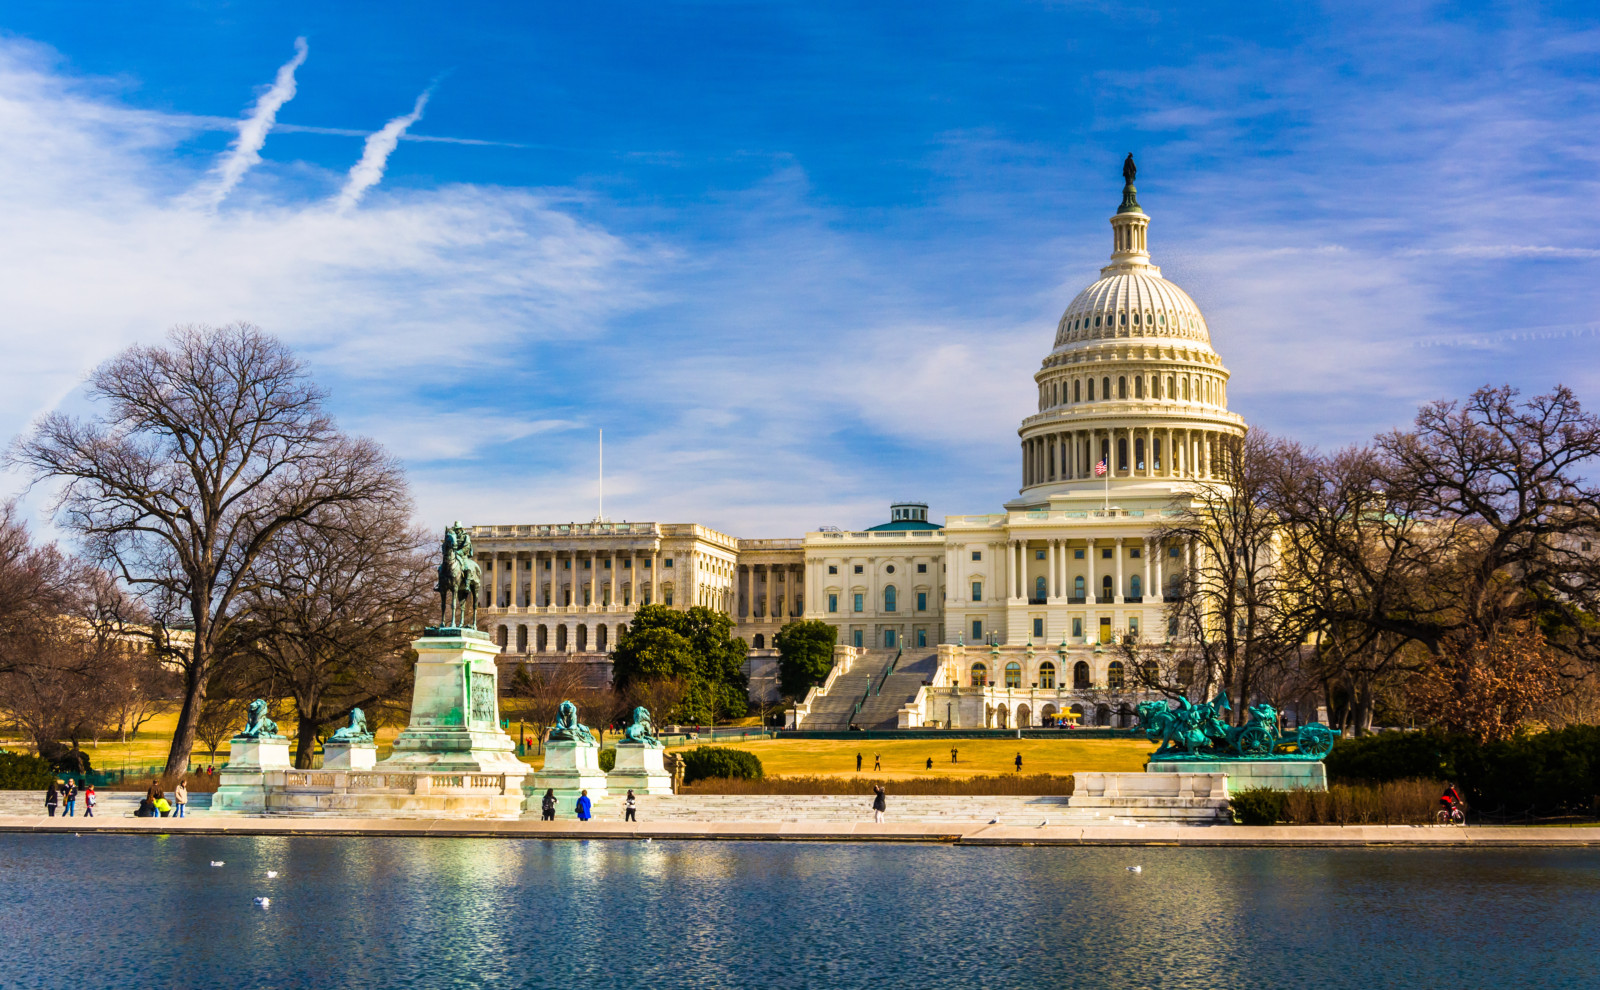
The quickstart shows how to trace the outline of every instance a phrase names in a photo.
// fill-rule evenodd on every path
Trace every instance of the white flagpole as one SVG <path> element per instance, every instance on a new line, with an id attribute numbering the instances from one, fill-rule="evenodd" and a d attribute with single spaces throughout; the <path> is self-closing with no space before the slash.
<path id="1" fill-rule="evenodd" d="M 603 521 L 603 429 L 599 429 L 598 444 L 598 510 L 597 521 Z"/>

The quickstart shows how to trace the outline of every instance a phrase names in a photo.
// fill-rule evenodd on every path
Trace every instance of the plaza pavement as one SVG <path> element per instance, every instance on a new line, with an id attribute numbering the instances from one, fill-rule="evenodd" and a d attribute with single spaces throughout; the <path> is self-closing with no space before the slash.
<path id="1" fill-rule="evenodd" d="M 450 837 L 493 837 L 539 839 L 910 842 L 982 845 L 1292 847 L 1541 847 L 1600 846 L 1600 827 L 1283 826 L 1265 827 L 1238 826 L 1102 825 L 1019 826 L 971 823 L 869 822 L 719 822 L 673 821 L 628 823 L 594 821 L 365 819 L 214 816 L 199 814 L 181 819 L 0 817 L 0 833 L 150 834 Z"/>

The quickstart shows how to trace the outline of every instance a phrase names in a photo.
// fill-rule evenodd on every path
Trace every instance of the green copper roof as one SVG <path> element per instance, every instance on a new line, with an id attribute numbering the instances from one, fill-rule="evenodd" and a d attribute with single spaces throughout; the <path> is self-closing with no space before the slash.
<path id="1" fill-rule="evenodd" d="M 931 530 L 941 530 L 942 526 L 919 520 L 899 520 L 867 528 L 867 532 L 878 531 L 895 531 L 914 530 L 918 531 Z"/>

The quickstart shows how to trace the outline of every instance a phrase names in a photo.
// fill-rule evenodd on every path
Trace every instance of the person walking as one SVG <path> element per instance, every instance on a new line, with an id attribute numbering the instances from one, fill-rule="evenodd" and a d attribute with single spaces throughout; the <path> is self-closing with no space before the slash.
<path id="1" fill-rule="evenodd" d="M 1021 773 L 1023 761 L 1022 755 L 1019 751 L 1015 758 L 1014 763 L 1016 772 Z"/>
<path id="2" fill-rule="evenodd" d="M 933 766 L 933 759 L 931 756 L 927 758 L 926 765 L 926 769 L 931 770 Z"/>
<path id="3" fill-rule="evenodd" d="M 587 789 L 581 791 L 576 803 L 576 811 L 578 819 L 585 822 L 591 819 L 591 815 L 592 803 L 587 794 Z"/>
<path id="4" fill-rule="evenodd" d="M 554 821 L 556 813 L 557 801 L 552 788 L 549 788 L 543 798 L 541 807 L 542 813 L 541 821 Z"/>
<path id="5" fill-rule="evenodd" d="M 856 755 L 856 771 L 857 773 L 861 772 L 863 759 L 862 755 L 859 751 Z"/>
<path id="6" fill-rule="evenodd" d="M 60 795 L 57 789 L 56 782 L 52 780 L 45 796 L 45 804 L 49 817 L 55 817 L 60 800 Z"/>
<path id="7" fill-rule="evenodd" d="M 951 760 L 952 764 L 957 763 L 957 749 L 953 746 L 951 750 Z"/>
<path id="8" fill-rule="evenodd" d="M 185 779 L 180 777 L 174 792 L 175 813 L 174 817 L 180 818 L 185 817 L 185 809 L 188 802 L 188 792 L 185 783 Z"/>
<path id="9" fill-rule="evenodd" d="M 633 790 L 629 789 L 625 799 L 625 821 L 630 822 L 636 822 L 636 811 L 637 801 Z"/>
<path id="10" fill-rule="evenodd" d="M 886 789 L 881 785 L 874 785 L 874 797 L 872 805 L 874 812 L 874 819 L 875 823 L 883 823 L 886 810 Z"/>
<path id="11" fill-rule="evenodd" d="M 91 783 L 86 788 L 84 793 L 85 805 L 85 818 L 93 816 L 97 798 L 95 790 Z"/>
<path id="12" fill-rule="evenodd" d="M 881 754 L 875 753 L 874 760 L 874 771 L 881 771 Z"/>
<path id="13" fill-rule="evenodd" d="M 63 796 L 63 817 L 75 817 L 75 811 L 77 795 L 77 784 L 74 778 L 68 778 L 66 784 Z"/>

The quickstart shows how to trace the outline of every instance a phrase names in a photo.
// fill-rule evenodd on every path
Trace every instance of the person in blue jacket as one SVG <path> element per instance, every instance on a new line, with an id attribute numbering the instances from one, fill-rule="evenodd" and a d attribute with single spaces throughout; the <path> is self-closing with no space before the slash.
<path id="1" fill-rule="evenodd" d="M 590 821 L 592 804 L 586 789 L 581 791 L 580 795 L 576 803 L 576 810 L 577 816 L 580 821 Z"/>

